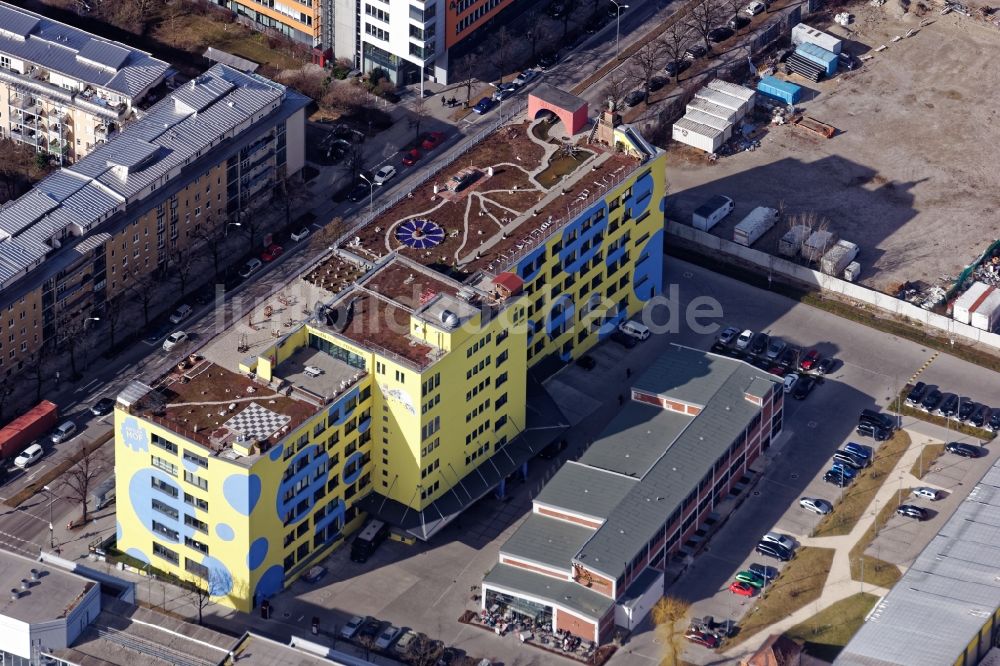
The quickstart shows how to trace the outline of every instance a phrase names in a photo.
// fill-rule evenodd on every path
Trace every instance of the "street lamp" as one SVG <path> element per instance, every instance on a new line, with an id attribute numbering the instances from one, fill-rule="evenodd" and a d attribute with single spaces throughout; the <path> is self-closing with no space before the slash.
<path id="1" fill-rule="evenodd" d="M 48 485 L 44 485 L 43 490 L 49 495 L 49 521 L 48 526 L 50 533 L 50 548 L 54 550 L 55 546 L 54 539 L 53 505 L 54 499 L 54 495 L 52 490 Z"/>
<path id="2" fill-rule="evenodd" d="M 609 0 L 616 6 L 616 59 L 620 58 L 620 14 L 621 10 L 630 8 L 628 4 L 621 4 L 615 0 Z"/>
<path id="3" fill-rule="evenodd" d="M 86 319 L 85 317 L 83 324 L 84 328 L 86 328 L 87 322 L 92 321 L 100 321 L 100 317 L 87 317 Z"/>
<path id="4" fill-rule="evenodd" d="M 359 173 L 359 177 L 369 184 L 370 190 L 369 218 L 371 218 L 373 210 L 373 199 L 374 185 L 373 181 L 368 178 L 363 174 Z"/>
<path id="5" fill-rule="evenodd" d="M 228 237 L 228 230 L 231 226 L 240 227 L 243 225 L 239 222 L 228 222 L 226 226 L 224 237 Z"/>

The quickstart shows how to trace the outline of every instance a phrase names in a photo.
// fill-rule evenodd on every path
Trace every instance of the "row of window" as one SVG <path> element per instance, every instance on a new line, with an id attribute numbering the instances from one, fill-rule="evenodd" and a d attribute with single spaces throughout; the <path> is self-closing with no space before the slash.
<path id="1" fill-rule="evenodd" d="M 440 372 L 438 372 L 429 377 L 422 383 L 421 390 L 422 395 L 427 395 L 440 385 Z"/>
<path id="2" fill-rule="evenodd" d="M 389 12 L 382 9 L 366 3 L 365 6 L 365 13 L 369 16 L 385 23 L 389 23 Z"/>
<path id="3" fill-rule="evenodd" d="M 366 34 L 377 39 L 388 42 L 389 40 L 389 32 L 371 24 L 366 22 L 365 25 L 365 30 Z"/>
<path id="4" fill-rule="evenodd" d="M 487 454 L 490 448 L 490 443 L 486 442 L 473 452 L 466 456 L 465 462 L 467 466 L 469 465 L 479 457 Z"/>
<path id="5" fill-rule="evenodd" d="M 469 358 L 492 341 L 492 333 L 488 333 L 482 337 L 467 349 L 467 358 Z"/>
<path id="6" fill-rule="evenodd" d="M 466 445 L 470 444 L 488 430 L 491 425 L 490 419 L 486 419 L 483 423 L 480 424 L 468 434 L 466 436 Z"/>
<path id="7" fill-rule="evenodd" d="M 488 355 L 484 358 L 477 364 L 467 371 L 467 380 L 468 380 L 475 376 L 491 363 L 491 357 L 492 356 Z"/>
<path id="8" fill-rule="evenodd" d="M 501 0 L 485 0 L 484 4 L 467 16 L 458 21 L 456 25 L 456 34 L 460 34 L 492 11 L 500 4 Z M 461 2 L 468 2 L 471 0 L 461 0 Z"/>
<path id="9" fill-rule="evenodd" d="M 491 377 L 486 377 L 475 386 L 471 390 L 466 393 L 466 402 L 471 401 L 478 393 L 482 392 L 485 388 L 490 386 L 492 382 Z"/>
<path id="10" fill-rule="evenodd" d="M 472 419 L 477 417 L 485 411 L 490 406 L 491 402 L 489 398 L 488 398 L 474 408 L 467 414 L 465 419 L 468 424 Z"/>
<path id="11" fill-rule="evenodd" d="M 435 460 L 428 465 L 428 466 L 421 470 L 421 479 L 425 478 L 440 467 L 440 459 L 435 459 Z"/>

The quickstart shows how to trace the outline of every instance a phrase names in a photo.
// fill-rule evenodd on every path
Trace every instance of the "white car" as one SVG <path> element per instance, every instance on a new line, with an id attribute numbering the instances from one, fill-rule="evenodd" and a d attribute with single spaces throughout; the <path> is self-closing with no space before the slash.
<path id="1" fill-rule="evenodd" d="M 183 331 L 177 331 L 170 334 L 164 341 L 162 347 L 164 351 L 168 352 L 172 350 L 177 346 L 188 339 L 188 335 Z"/>
<path id="2" fill-rule="evenodd" d="M 364 622 L 364 618 L 360 616 L 353 616 L 348 622 L 344 624 L 340 631 L 340 636 L 345 639 L 350 639 L 355 636 Z"/>
<path id="3" fill-rule="evenodd" d="M 77 427 L 75 423 L 71 421 L 66 421 L 61 424 L 54 430 L 50 436 L 50 439 L 54 444 L 58 444 L 68 440 L 73 437 L 77 430 Z"/>
<path id="4" fill-rule="evenodd" d="M 745 350 L 749 345 L 753 337 L 753 331 L 746 329 L 740 334 L 736 340 L 736 348 L 740 350 Z"/>
<path id="5" fill-rule="evenodd" d="M 752 17 L 760 14 L 764 12 L 767 8 L 764 2 L 757 0 L 753 1 L 744 9 L 745 13 Z"/>
<path id="6" fill-rule="evenodd" d="M 816 498 L 802 497 L 799 502 L 800 507 L 813 512 L 819 515 L 825 515 L 831 513 L 833 509 L 831 503 L 825 500 Z"/>
<path id="7" fill-rule="evenodd" d="M 310 231 L 306 226 L 297 231 L 290 235 L 291 239 L 296 242 L 300 241 L 304 239 L 309 235 Z"/>
<path id="8" fill-rule="evenodd" d="M 782 546 L 790 551 L 794 550 L 796 545 L 793 539 L 788 536 L 773 531 L 767 533 L 762 537 L 762 541 L 766 542 L 775 543 Z"/>
<path id="9" fill-rule="evenodd" d="M 192 314 L 193 309 L 189 304 L 181 304 L 174 313 L 169 316 L 169 321 L 174 324 L 179 324 Z"/>
<path id="10" fill-rule="evenodd" d="M 245 279 L 260 269 L 263 264 L 260 259 L 254 258 L 255 259 L 248 260 L 239 271 L 239 276 Z"/>
<path id="11" fill-rule="evenodd" d="M 784 379 L 783 385 L 785 393 L 790 393 L 798 381 L 799 377 L 798 373 L 789 373 Z"/>
<path id="12" fill-rule="evenodd" d="M 21 469 L 25 469 L 41 459 L 44 454 L 42 447 L 38 444 L 34 443 L 24 450 L 15 458 L 14 463 L 15 466 Z"/>
<path id="13" fill-rule="evenodd" d="M 401 629 L 390 624 L 390 625 L 385 628 L 378 637 L 375 643 L 375 647 L 382 650 L 387 650 L 400 633 Z"/>
<path id="14" fill-rule="evenodd" d="M 643 341 L 649 338 L 652 332 L 645 325 L 629 320 L 623 322 L 618 325 L 618 330 L 625 334 L 630 336 L 638 340 Z"/>
<path id="15" fill-rule="evenodd" d="M 936 489 L 928 487 L 918 487 L 913 489 L 913 494 L 918 497 L 924 498 L 933 501 L 940 499 L 940 492 Z"/>
<path id="16" fill-rule="evenodd" d="M 397 172 L 395 167 L 390 165 L 386 165 L 382 167 L 375 173 L 373 181 L 375 185 L 380 186 L 384 184 L 396 176 Z"/>
<path id="17" fill-rule="evenodd" d="M 397 641 L 393 647 L 393 651 L 397 654 L 403 656 L 408 654 L 418 635 L 413 630 L 407 630 Z"/>
<path id="18" fill-rule="evenodd" d="M 531 69 L 527 69 L 522 72 L 516 77 L 512 81 L 516 86 L 520 87 L 529 83 L 538 76 L 538 71 Z"/>

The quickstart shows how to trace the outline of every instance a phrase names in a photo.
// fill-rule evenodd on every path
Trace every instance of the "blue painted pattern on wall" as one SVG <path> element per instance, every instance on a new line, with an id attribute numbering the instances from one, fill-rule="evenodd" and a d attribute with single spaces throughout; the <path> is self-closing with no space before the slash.
<path id="1" fill-rule="evenodd" d="M 559 254 L 559 260 L 564 272 L 569 274 L 576 273 L 599 253 L 603 242 L 603 235 L 608 223 L 606 202 L 602 200 L 580 215 L 564 228 L 562 238 L 563 246 Z"/>
<path id="2" fill-rule="evenodd" d="M 218 538 L 224 541 L 232 541 L 235 537 L 235 533 L 232 527 L 225 523 L 220 523 L 216 525 L 216 534 Z"/>
<path id="3" fill-rule="evenodd" d="M 360 452 L 356 452 L 345 460 L 343 467 L 342 480 L 345 485 L 349 485 L 355 482 L 360 476 L 362 472 L 362 461 L 364 454 Z"/>
<path id="4" fill-rule="evenodd" d="M 343 529 L 346 506 L 343 500 L 338 498 L 336 501 L 336 505 L 329 509 L 324 517 L 316 522 L 314 530 L 317 533 L 325 529 L 334 522 L 336 522 L 338 532 Z"/>
<path id="5" fill-rule="evenodd" d="M 302 501 L 307 501 L 307 508 L 287 524 L 294 525 L 309 515 L 314 505 L 313 494 L 326 484 L 329 457 L 325 451 L 315 444 L 307 446 L 288 462 L 289 469 L 297 469 L 301 461 L 306 460 L 301 469 L 279 484 L 276 500 L 276 509 L 278 518 L 283 521 L 285 517 Z M 298 492 L 285 499 L 289 492 L 303 479 L 310 479 Z"/>
<path id="6" fill-rule="evenodd" d="M 138 560 L 148 564 L 150 561 L 149 557 L 141 550 L 135 547 L 131 547 L 126 550 L 126 554 Z"/>
<path id="7" fill-rule="evenodd" d="M 248 568 L 252 571 L 256 569 L 262 565 L 266 559 L 269 549 L 269 543 L 267 537 L 260 537 L 251 543 L 247 557 Z"/>
<path id="8" fill-rule="evenodd" d="M 329 424 L 341 425 L 351 417 L 357 406 L 357 399 L 360 394 L 360 387 L 355 387 L 338 400 L 327 410 L 327 419 Z M 347 403 L 353 401 L 354 406 L 346 410 Z"/>
<path id="9" fill-rule="evenodd" d="M 517 268 L 517 273 L 526 284 L 536 277 L 543 263 L 543 258 L 547 248 L 544 245 L 531 252 L 520 261 Z"/>
<path id="10" fill-rule="evenodd" d="M 147 430 L 139 425 L 138 420 L 133 417 L 128 417 L 122 421 L 120 429 L 120 437 L 125 446 L 135 452 L 147 452 L 149 449 L 149 439 Z"/>
<path id="11" fill-rule="evenodd" d="M 223 495 L 230 506 L 239 513 L 248 517 L 252 512 L 260 498 L 262 484 L 260 477 L 255 474 L 244 475 L 240 474 L 232 474 L 223 481 Z"/>
<path id="12" fill-rule="evenodd" d="M 264 572 L 258 581 L 254 593 L 254 605 L 258 604 L 263 600 L 268 599 L 281 591 L 283 585 L 284 575 L 284 568 L 280 565 L 273 565 Z"/>
<path id="13" fill-rule="evenodd" d="M 208 591 L 211 596 L 225 596 L 231 593 L 233 588 L 234 582 L 232 574 L 226 566 L 219 560 L 210 556 L 205 556 L 202 561 L 201 564 L 207 568 L 209 572 L 207 580 L 208 584 Z"/>
<path id="14" fill-rule="evenodd" d="M 564 329 L 564 324 L 571 321 L 575 313 L 575 304 L 569 294 L 563 294 L 552 303 L 546 323 L 546 331 L 549 337 L 553 339 L 562 333 Z"/>
<path id="15" fill-rule="evenodd" d="M 633 276 L 633 290 L 637 298 L 642 301 L 647 301 L 662 290 L 664 264 L 663 247 L 664 231 L 660 229 L 651 235 L 641 250 Z"/>
<path id="16" fill-rule="evenodd" d="M 636 219 L 640 217 L 649 207 L 654 186 L 654 181 L 651 173 L 647 173 L 636 180 L 631 189 L 631 195 L 625 201 L 626 210 L 630 212 L 631 218 Z"/>
<path id="17" fill-rule="evenodd" d="M 272 461 L 277 461 L 281 458 L 284 451 L 285 445 L 281 444 L 271 449 L 269 453 L 269 459 Z"/>

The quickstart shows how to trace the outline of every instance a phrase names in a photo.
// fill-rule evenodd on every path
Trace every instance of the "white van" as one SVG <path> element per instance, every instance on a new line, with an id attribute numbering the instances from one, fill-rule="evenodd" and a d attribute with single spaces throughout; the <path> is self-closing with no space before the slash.
<path id="1" fill-rule="evenodd" d="M 629 320 L 619 324 L 618 328 L 621 332 L 626 334 L 641 341 L 643 341 L 649 338 L 651 334 L 650 330 L 644 324 Z"/>

